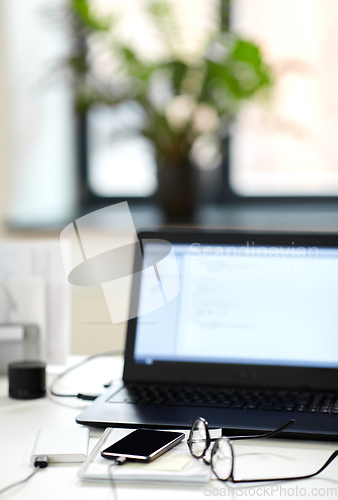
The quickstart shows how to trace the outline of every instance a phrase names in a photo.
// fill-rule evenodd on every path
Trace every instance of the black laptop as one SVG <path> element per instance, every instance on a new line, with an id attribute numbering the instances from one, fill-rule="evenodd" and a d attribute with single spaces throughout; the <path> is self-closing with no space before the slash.
<path id="1" fill-rule="evenodd" d="M 97 427 L 118 426 L 124 427 L 189 428 L 196 417 L 203 416 L 212 427 L 222 427 L 228 436 L 273 430 L 294 418 L 295 424 L 283 433 L 284 437 L 338 441 L 338 234 L 319 234 L 261 233 L 182 230 L 160 230 L 140 233 L 143 267 L 147 272 L 134 272 L 131 310 L 138 310 L 140 315 L 128 321 L 123 380 L 112 387 L 76 418 L 78 423 Z M 171 255 L 171 264 L 166 266 L 164 255 Z"/>

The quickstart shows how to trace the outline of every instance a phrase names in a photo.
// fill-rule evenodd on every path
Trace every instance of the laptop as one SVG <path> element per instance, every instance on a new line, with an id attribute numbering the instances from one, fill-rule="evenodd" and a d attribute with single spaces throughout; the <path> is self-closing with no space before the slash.
<path id="1" fill-rule="evenodd" d="M 145 272 L 134 272 L 132 288 L 131 314 L 128 322 L 123 379 L 96 400 L 77 417 L 78 424 L 100 427 L 189 428 L 197 417 L 204 417 L 211 427 L 222 427 L 226 436 L 272 431 L 292 419 L 296 421 L 281 437 L 338 441 L 338 234 L 270 233 L 164 229 L 142 232 L 138 235 L 142 248 L 142 265 Z"/>

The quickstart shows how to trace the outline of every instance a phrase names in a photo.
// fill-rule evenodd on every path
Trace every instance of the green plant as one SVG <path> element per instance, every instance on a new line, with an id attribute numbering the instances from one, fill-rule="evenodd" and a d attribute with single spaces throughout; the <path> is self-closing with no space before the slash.
<path id="1" fill-rule="evenodd" d="M 235 116 L 242 102 L 252 98 L 264 88 L 268 88 L 272 83 L 271 69 L 264 60 L 260 48 L 253 43 L 227 32 L 216 33 L 209 39 L 200 53 L 193 56 L 182 53 L 177 46 L 178 29 L 170 4 L 163 0 L 147 1 L 147 13 L 165 49 L 163 55 L 155 61 L 148 59 L 130 44 L 122 41 L 118 34 L 118 18 L 110 16 L 100 17 L 91 7 L 87 0 L 71 0 L 69 6 L 72 17 L 72 25 L 77 43 L 75 51 L 68 61 L 73 77 L 75 109 L 82 114 L 97 103 L 112 106 L 135 103 L 143 117 L 139 132 L 153 144 L 159 162 L 164 160 L 173 167 L 189 165 L 191 159 L 203 157 L 205 162 L 215 162 L 219 157 L 220 136 L 225 123 Z M 96 75 L 91 51 L 93 46 L 98 47 L 114 69 L 108 78 Z M 157 92 L 161 85 L 165 92 Z M 200 155 L 203 148 L 208 154 Z"/>

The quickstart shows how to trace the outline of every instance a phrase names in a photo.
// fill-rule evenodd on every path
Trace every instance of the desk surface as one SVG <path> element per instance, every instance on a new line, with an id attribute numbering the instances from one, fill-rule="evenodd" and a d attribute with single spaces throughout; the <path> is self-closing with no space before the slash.
<path id="1" fill-rule="evenodd" d="M 56 402 L 48 398 L 28 401 L 13 400 L 7 397 L 8 387 L 6 378 L 2 377 L 0 381 L 0 489 L 11 483 L 24 478 L 33 470 L 29 459 L 37 431 L 43 427 L 76 427 L 75 418 L 83 406 L 79 401 L 64 400 Z M 194 499 L 219 496 L 234 498 L 289 498 L 338 498 L 338 458 L 319 477 L 306 480 L 274 484 L 260 483 L 255 486 L 247 485 L 247 490 L 234 488 L 213 479 L 209 485 L 203 487 L 118 485 L 118 500 L 137 498 L 141 500 L 146 498 L 163 500 L 175 498 Z M 59 499 L 70 500 L 102 499 L 106 500 L 114 498 L 109 484 L 82 482 L 76 477 L 80 464 L 52 464 L 46 469 L 41 470 L 25 484 L 16 487 L 2 495 L 1 499 L 22 499 L 47 500 Z M 264 459 L 270 468 L 276 458 L 276 475 L 304 473 L 309 473 L 318 469 L 338 446 L 338 444 L 267 440 L 258 444 L 244 444 L 242 449 L 235 451 L 239 456 L 247 455 L 247 460 L 252 460 L 253 468 L 259 459 L 264 469 Z M 63 386 L 57 388 L 66 392 L 76 389 L 78 393 L 84 390 L 84 383 L 88 392 L 95 390 L 111 377 L 115 379 L 120 376 L 122 368 L 122 360 L 118 358 L 101 358 L 95 362 L 86 365 L 64 381 Z M 91 429 L 91 448 L 102 431 Z"/>

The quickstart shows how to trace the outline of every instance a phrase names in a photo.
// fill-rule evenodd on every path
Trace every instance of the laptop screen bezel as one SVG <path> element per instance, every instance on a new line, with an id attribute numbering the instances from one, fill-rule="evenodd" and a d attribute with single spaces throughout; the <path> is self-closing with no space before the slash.
<path id="1" fill-rule="evenodd" d="M 134 358 L 137 318 L 128 320 L 123 378 L 124 382 L 141 382 L 214 385 L 240 387 L 259 387 L 301 389 L 315 390 L 319 389 L 332 391 L 338 389 L 338 369 L 330 368 L 235 364 L 168 361 L 154 361 L 151 365 L 135 363 Z M 161 230 L 142 231 L 137 235 L 140 241 L 148 239 L 162 239 L 174 243 L 188 244 L 197 243 L 208 245 L 247 245 L 248 241 L 254 241 L 255 245 L 268 246 L 321 247 L 338 247 L 338 233 L 310 233 L 227 231 L 195 230 L 182 229 L 165 229 Z M 132 296 L 134 301 L 139 299 L 140 282 L 139 275 L 134 274 L 132 282 Z"/>

